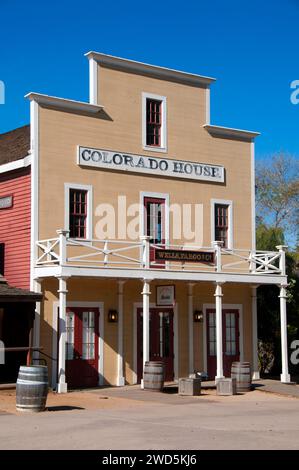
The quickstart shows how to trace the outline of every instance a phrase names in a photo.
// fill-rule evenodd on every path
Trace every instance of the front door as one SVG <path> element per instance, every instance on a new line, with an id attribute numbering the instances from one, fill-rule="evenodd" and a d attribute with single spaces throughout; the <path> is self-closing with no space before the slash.
<path id="1" fill-rule="evenodd" d="M 99 328 L 99 308 L 75 308 L 67 308 L 66 315 L 66 380 L 70 388 L 81 387 L 94 387 L 98 385 L 99 376 L 98 375 L 98 350 Z"/>
<path id="2" fill-rule="evenodd" d="M 173 361 L 174 357 L 173 340 L 173 312 L 171 309 L 155 308 L 150 308 L 150 361 L 163 361 L 165 369 L 165 381 L 172 381 L 174 378 L 174 366 Z M 137 314 L 137 352 L 138 356 L 137 361 L 137 370 L 138 382 L 140 383 L 143 373 L 143 314 L 142 309 L 138 309 Z"/>
<path id="3" fill-rule="evenodd" d="M 240 360 L 239 335 L 239 311 L 236 309 L 223 309 L 222 314 L 223 342 L 223 372 L 225 377 L 231 377 L 231 366 L 232 362 Z M 208 309 L 206 314 L 207 326 L 207 355 L 208 375 L 211 380 L 215 378 L 216 374 L 216 313 L 215 309 Z"/>

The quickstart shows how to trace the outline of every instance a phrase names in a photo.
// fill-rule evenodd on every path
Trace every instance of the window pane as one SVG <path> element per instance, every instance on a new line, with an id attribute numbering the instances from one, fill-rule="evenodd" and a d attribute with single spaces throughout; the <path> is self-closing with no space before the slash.
<path id="1" fill-rule="evenodd" d="M 222 241 L 224 247 L 227 247 L 228 235 L 228 214 L 229 206 L 227 205 L 215 204 L 215 240 L 218 241 Z"/>
<path id="2" fill-rule="evenodd" d="M 69 216 L 70 236 L 74 238 L 86 238 L 87 208 L 87 191 L 85 190 L 70 189 L 70 193 L 69 197 L 70 201 L 69 206 Z"/>
<path id="3" fill-rule="evenodd" d="M 83 312 L 82 321 L 83 321 L 82 340 L 82 359 L 90 360 L 95 358 L 95 337 L 94 324 L 95 326 L 94 312 Z"/>
<path id="4" fill-rule="evenodd" d="M 73 312 L 69 312 L 71 313 L 67 313 L 66 318 L 66 360 L 70 360 L 74 359 L 74 340 L 75 316 Z"/>
<path id="5" fill-rule="evenodd" d="M 162 102 L 157 100 L 147 99 L 146 104 L 146 114 L 147 122 L 146 129 L 147 133 L 146 138 L 146 144 L 152 146 L 160 146 L 161 144 L 160 140 L 161 132 L 161 126 L 162 118 L 161 120 L 162 106 Z"/>

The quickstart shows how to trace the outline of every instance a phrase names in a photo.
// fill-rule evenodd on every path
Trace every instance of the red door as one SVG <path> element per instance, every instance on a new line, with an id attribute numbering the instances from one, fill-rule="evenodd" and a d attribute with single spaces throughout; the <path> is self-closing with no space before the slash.
<path id="1" fill-rule="evenodd" d="M 165 369 L 165 381 L 171 381 L 174 379 L 174 373 L 173 360 L 174 356 L 173 345 L 173 313 L 172 309 L 154 308 L 150 310 L 150 361 L 163 361 Z M 137 370 L 138 382 L 140 382 L 143 374 L 143 324 L 142 309 L 138 309 L 137 314 Z"/>
<path id="2" fill-rule="evenodd" d="M 239 343 L 239 311 L 235 309 L 224 309 L 222 313 L 223 341 L 223 372 L 225 377 L 231 377 L 231 366 L 232 362 L 240 360 Z M 215 378 L 216 374 L 216 314 L 215 309 L 207 309 L 207 355 L 208 375 L 211 380 Z"/>
<path id="3" fill-rule="evenodd" d="M 144 197 L 144 212 L 145 216 L 144 225 L 145 228 L 144 233 L 150 237 L 150 244 L 165 245 L 165 199 L 156 198 L 148 197 Z M 150 249 L 150 261 L 151 263 L 155 261 L 155 248 L 151 246 Z M 165 263 L 164 261 L 158 261 L 159 265 L 158 267 L 163 267 Z M 154 267 L 155 265 L 151 266 Z"/>
<path id="4" fill-rule="evenodd" d="M 66 332 L 67 336 L 66 347 L 66 379 L 70 388 L 81 387 L 94 387 L 98 385 L 98 349 L 99 327 L 99 309 L 95 308 L 79 308 L 67 308 L 66 319 Z"/>

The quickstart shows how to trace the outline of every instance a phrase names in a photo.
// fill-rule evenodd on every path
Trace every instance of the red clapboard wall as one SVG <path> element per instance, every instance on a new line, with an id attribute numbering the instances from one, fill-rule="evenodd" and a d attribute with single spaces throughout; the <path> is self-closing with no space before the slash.
<path id="1" fill-rule="evenodd" d="M 30 202 L 31 198 L 30 191 L 30 167 L 23 169 L 14 171 L 0 175 L 0 197 L 9 196 L 13 196 L 13 207 L 0 210 L 0 244 L 4 243 L 4 276 L 10 285 L 22 288 L 29 289 L 30 285 L 30 211 L 31 213 Z"/>

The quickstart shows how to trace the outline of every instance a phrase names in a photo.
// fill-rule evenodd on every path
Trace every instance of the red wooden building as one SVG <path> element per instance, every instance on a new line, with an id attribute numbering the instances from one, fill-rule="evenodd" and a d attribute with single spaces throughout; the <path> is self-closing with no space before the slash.
<path id="1" fill-rule="evenodd" d="M 0 382 L 14 382 L 20 365 L 26 363 L 27 348 L 32 340 L 32 332 L 35 310 L 35 302 L 41 299 L 40 295 L 29 291 L 30 285 L 30 226 L 31 204 L 31 175 L 29 150 L 30 146 L 30 130 L 28 125 L 0 135 L 0 339 L 5 345 L 5 364 L 0 364 Z M 20 349 L 12 351 L 15 347 Z"/>

